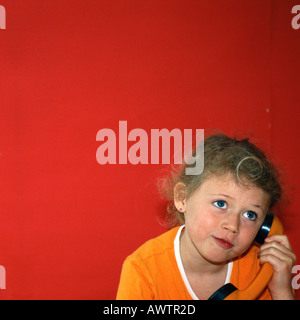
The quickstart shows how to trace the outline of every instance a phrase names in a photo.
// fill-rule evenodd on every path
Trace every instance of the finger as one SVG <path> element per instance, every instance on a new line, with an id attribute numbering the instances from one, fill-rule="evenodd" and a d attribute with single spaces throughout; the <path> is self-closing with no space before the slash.
<path id="1" fill-rule="evenodd" d="M 260 260 L 260 264 L 269 263 L 270 263 L 274 271 L 279 273 L 282 274 L 283 272 L 287 274 L 291 275 L 292 263 L 292 259 L 288 260 L 289 259 L 283 260 L 282 260 L 277 256 L 269 254 L 261 256 Z"/>
<path id="2" fill-rule="evenodd" d="M 261 263 L 267 262 L 274 263 L 273 258 L 273 257 L 276 258 L 277 263 L 278 261 L 279 260 L 285 262 L 285 263 L 290 269 L 294 265 L 296 258 L 295 254 L 284 247 L 283 247 L 286 251 L 278 249 L 278 248 L 274 246 L 270 246 L 262 250 L 261 250 L 259 255 Z"/>
<path id="3" fill-rule="evenodd" d="M 277 257 L 277 256 L 270 254 L 261 254 L 260 257 L 260 264 L 263 264 L 268 262 L 269 263 L 273 266 L 273 270 L 275 265 L 279 265 L 280 264 L 282 260 Z"/>
<path id="4" fill-rule="evenodd" d="M 279 242 L 280 243 L 286 247 L 290 249 L 291 249 L 291 246 L 287 236 L 285 235 L 272 235 L 270 236 L 265 239 L 265 243 L 269 243 L 273 241 Z"/>
<path id="5" fill-rule="evenodd" d="M 269 248 L 277 248 L 275 249 L 279 250 L 288 255 L 294 255 L 292 249 L 284 245 L 283 244 L 276 241 L 274 241 L 266 243 L 261 246 L 260 251 L 263 251 Z"/>

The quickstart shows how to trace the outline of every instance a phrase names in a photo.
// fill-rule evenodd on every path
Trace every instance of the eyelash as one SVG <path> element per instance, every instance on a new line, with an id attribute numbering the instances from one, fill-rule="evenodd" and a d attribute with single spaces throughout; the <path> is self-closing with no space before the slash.
<path id="1" fill-rule="evenodd" d="M 257 214 L 255 212 L 251 211 L 247 211 L 243 213 L 243 216 L 248 219 L 252 221 L 256 221 L 257 219 Z M 244 215 L 246 214 L 249 213 L 254 214 L 254 218 L 252 219 L 249 218 Z"/>
<path id="2" fill-rule="evenodd" d="M 215 206 L 218 208 L 223 209 L 227 209 L 225 208 L 221 206 L 220 207 L 220 203 L 222 203 L 226 205 L 227 205 L 226 201 L 222 200 L 216 200 L 218 201 L 214 201 L 213 204 Z"/>
<path id="3" fill-rule="evenodd" d="M 257 214 L 255 212 L 251 211 L 247 211 L 242 214 L 246 219 L 247 219 L 251 221 L 256 221 L 257 219 Z M 220 209 L 225 209 L 227 208 L 227 204 L 226 201 L 222 200 L 216 200 L 218 201 L 214 201 L 213 204 L 216 207 Z M 254 217 L 252 219 L 248 217 L 247 216 L 248 213 L 254 214 Z M 223 206 L 226 205 L 226 207 Z"/>

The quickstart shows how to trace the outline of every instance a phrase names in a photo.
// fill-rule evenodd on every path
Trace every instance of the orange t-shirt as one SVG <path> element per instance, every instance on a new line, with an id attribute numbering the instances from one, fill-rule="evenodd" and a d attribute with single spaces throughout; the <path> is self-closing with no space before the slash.
<path id="1" fill-rule="evenodd" d="M 124 261 L 117 296 L 117 300 L 188 300 L 197 299 L 190 286 L 183 270 L 180 257 L 178 255 L 179 250 L 176 246 L 182 228 L 176 227 L 157 237 L 148 241 L 139 248 Z M 228 281 L 241 290 L 245 289 L 255 277 L 261 267 L 257 255 L 259 248 L 253 245 L 242 257 L 234 260 L 228 268 L 230 270 L 227 274 Z M 272 299 L 267 288 L 258 299 Z"/>

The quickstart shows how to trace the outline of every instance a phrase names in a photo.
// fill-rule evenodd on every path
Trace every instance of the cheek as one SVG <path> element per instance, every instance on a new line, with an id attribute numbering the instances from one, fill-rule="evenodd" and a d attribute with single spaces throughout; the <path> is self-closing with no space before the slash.
<path id="1" fill-rule="evenodd" d="M 240 230 L 239 239 L 239 246 L 245 250 L 252 244 L 258 231 L 258 228 L 249 227 L 247 228 L 243 228 Z"/>
<path id="2" fill-rule="evenodd" d="M 217 219 L 206 210 L 205 214 L 201 214 L 201 212 L 191 215 L 187 215 L 185 225 L 186 223 L 186 228 L 188 228 L 196 239 L 203 239 L 205 238 L 213 232 L 217 227 L 219 223 L 219 220 Z"/>

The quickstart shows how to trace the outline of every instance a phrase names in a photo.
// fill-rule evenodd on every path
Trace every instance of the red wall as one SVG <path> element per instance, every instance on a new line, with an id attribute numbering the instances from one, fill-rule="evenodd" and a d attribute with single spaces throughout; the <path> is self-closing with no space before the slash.
<path id="1" fill-rule="evenodd" d="M 7 29 L 0 31 L 0 263 L 6 269 L 6 290 L 0 290 L 1 299 L 114 299 L 124 258 L 146 240 L 165 231 L 158 221 L 165 210 L 164 202 L 157 193 L 156 181 L 165 171 L 166 165 L 98 165 L 95 152 L 101 143 L 96 141 L 96 133 L 103 128 L 111 128 L 118 134 L 119 120 L 128 120 L 128 130 L 142 128 L 150 135 L 151 129 L 217 129 L 229 134 L 248 134 L 271 154 L 287 173 L 286 182 L 295 189 L 289 192 L 291 203 L 280 212 L 295 252 L 300 258 L 300 242 L 298 238 L 300 219 L 298 214 L 297 195 L 300 178 L 298 167 L 299 145 L 299 111 L 300 31 L 292 28 L 292 7 L 300 1 L 254 1 L 144 0 L 88 0 L 14 1 L 0 0 L 6 11 Z"/>

